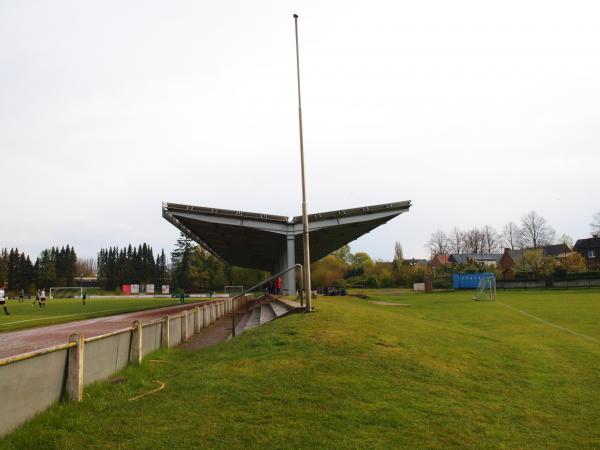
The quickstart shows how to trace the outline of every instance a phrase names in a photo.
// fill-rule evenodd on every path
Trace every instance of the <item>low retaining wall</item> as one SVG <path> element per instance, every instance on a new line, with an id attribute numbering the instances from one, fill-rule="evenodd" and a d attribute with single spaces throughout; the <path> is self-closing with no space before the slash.
<path id="1" fill-rule="evenodd" d="M 563 280 L 555 280 L 545 281 L 547 280 L 497 280 L 497 289 L 518 289 L 561 288 L 565 289 L 572 288 L 581 288 L 600 287 L 600 279 L 585 279 Z"/>
<path id="2" fill-rule="evenodd" d="M 72 335 L 69 342 L 62 345 L 0 360 L 0 386 L 1 390 L 0 413 L 0 436 L 5 435 L 35 415 L 60 400 L 82 401 L 84 387 L 97 381 L 104 380 L 130 364 L 141 365 L 142 358 L 160 347 L 171 347 L 179 344 L 220 318 L 230 314 L 232 310 L 232 299 L 223 299 L 201 306 L 196 306 L 177 314 L 146 323 L 134 322 L 131 327 L 103 335 L 86 339 L 80 335 Z M 236 308 L 240 308 L 252 298 L 246 297 L 236 302 Z"/>

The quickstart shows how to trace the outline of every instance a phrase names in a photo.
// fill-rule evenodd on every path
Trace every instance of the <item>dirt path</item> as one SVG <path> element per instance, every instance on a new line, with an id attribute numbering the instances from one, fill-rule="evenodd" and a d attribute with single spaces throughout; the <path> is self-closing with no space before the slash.
<path id="1" fill-rule="evenodd" d="M 199 304 L 206 304 L 210 302 L 194 302 L 181 305 L 166 307 L 143 311 L 134 312 L 47 326 L 11 332 L 0 333 L 0 359 L 62 344 L 67 343 L 70 335 L 76 333 L 80 333 L 86 338 L 96 336 L 130 327 L 134 320 L 149 321 L 171 314 L 175 314 L 185 309 L 192 309 Z M 229 322 L 224 318 L 218 321 L 216 325 L 224 326 Z"/>

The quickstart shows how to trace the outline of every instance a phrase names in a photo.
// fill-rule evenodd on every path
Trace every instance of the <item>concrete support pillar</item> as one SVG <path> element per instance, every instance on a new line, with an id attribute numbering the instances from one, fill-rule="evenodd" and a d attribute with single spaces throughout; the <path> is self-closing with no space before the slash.
<path id="1" fill-rule="evenodd" d="M 188 312 L 189 311 L 186 310 L 182 311 L 181 319 L 181 341 L 185 343 L 188 339 Z"/>
<path id="2" fill-rule="evenodd" d="M 285 255 L 285 268 L 292 267 L 295 263 L 295 237 L 292 235 L 287 235 L 287 245 Z M 296 286 L 295 269 L 284 274 L 283 281 L 283 288 L 287 290 L 289 295 L 296 295 Z"/>
<path id="3" fill-rule="evenodd" d="M 143 344 L 142 335 L 142 323 L 136 319 L 133 323 L 132 340 L 130 362 L 135 365 L 141 365 L 143 355 L 142 342 Z"/>
<path id="4" fill-rule="evenodd" d="M 78 334 L 74 334 L 69 337 L 69 342 L 77 344 L 75 346 L 68 349 L 68 367 L 66 389 L 67 398 L 72 401 L 81 402 L 83 398 L 84 351 L 84 337 Z"/>
<path id="5" fill-rule="evenodd" d="M 169 316 L 165 316 L 162 320 L 161 327 L 161 347 L 168 348 L 170 347 L 170 326 L 169 322 L 170 320 Z"/>
<path id="6" fill-rule="evenodd" d="M 200 313 L 200 309 L 199 307 L 195 307 L 194 312 L 194 333 L 197 334 L 199 333 L 202 327 L 201 317 Z"/>

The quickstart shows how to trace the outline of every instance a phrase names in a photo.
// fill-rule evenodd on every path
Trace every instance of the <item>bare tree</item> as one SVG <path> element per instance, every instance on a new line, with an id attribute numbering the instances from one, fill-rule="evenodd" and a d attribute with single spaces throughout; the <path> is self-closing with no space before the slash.
<path id="1" fill-rule="evenodd" d="M 566 234 L 564 234 L 556 240 L 558 241 L 556 242 L 564 244 L 570 248 L 572 248 L 574 243 L 573 238 Z"/>
<path id="2" fill-rule="evenodd" d="M 448 237 L 448 247 L 449 252 L 455 254 L 459 254 L 464 253 L 464 234 L 458 227 L 454 227 Z"/>
<path id="3" fill-rule="evenodd" d="M 401 243 L 398 241 L 396 241 L 394 249 L 394 261 L 396 261 L 401 264 L 404 259 L 403 256 L 403 251 Z"/>
<path id="4" fill-rule="evenodd" d="M 592 230 L 591 231 L 591 235 L 596 236 L 600 235 L 600 211 L 598 211 L 593 217 L 593 219 L 590 225 L 591 225 Z"/>
<path id="5" fill-rule="evenodd" d="M 502 232 L 502 242 L 504 246 L 513 250 L 521 247 L 521 231 L 517 224 L 511 221 L 504 225 Z"/>
<path id="6" fill-rule="evenodd" d="M 477 254 L 482 253 L 483 245 L 483 234 L 478 228 L 474 228 L 469 230 L 464 233 L 464 244 L 466 253 L 472 253 Z"/>
<path id="7" fill-rule="evenodd" d="M 550 227 L 545 219 L 534 211 L 532 211 L 522 217 L 521 222 L 521 234 L 524 246 L 535 248 L 541 247 L 552 243 L 556 232 Z"/>
<path id="8" fill-rule="evenodd" d="M 498 234 L 494 228 L 489 225 L 485 225 L 481 231 L 483 244 L 482 246 L 483 252 L 490 253 L 495 253 L 499 251 L 500 245 L 500 238 Z"/>
<path id="9" fill-rule="evenodd" d="M 443 231 L 439 230 L 432 234 L 426 246 L 429 250 L 432 257 L 439 255 L 446 254 L 448 250 L 448 239 L 446 235 Z"/>

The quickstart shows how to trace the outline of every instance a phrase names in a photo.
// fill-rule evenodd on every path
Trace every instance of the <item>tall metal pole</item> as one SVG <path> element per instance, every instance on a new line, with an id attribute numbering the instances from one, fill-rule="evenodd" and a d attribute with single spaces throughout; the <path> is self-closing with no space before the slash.
<path id="1" fill-rule="evenodd" d="M 302 191 L 302 211 L 303 233 L 304 265 L 304 287 L 306 294 L 306 311 L 310 313 L 312 306 L 311 275 L 310 266 L 309 233 L 307 211 L 305 174 L 304 161 L 303 129 L 302 120 L 300 77 L 299 46 L 298 39 L 298 15 L 294 13 L 295 31 L 296 57 L 297 67 L 298 112 L 299 122 L 299 137 L 300 149 L 301 169 Z"/>

